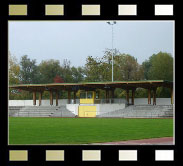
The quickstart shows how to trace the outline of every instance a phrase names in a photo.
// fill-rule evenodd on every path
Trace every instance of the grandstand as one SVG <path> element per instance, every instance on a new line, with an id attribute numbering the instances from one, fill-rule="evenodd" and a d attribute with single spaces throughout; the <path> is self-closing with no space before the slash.
<path id="1" fill-rule="evenodd" d="M 107 117 L 132 118 L 164 118 L 173 117 L 173 83 L 168 81 L 160 80 L 150 80 L 146 81 L 134 81 L 100 82 L 78 83 L 67 83 L 45 84 L 34 84 L 26 85 L 28 84 L 11 86 L 9 88 L 24 90 L 32 92 L 33 96 L 33 102 L 29 103 L 29 105 L 17 105 L 15 101 L 13 105 L 9 105 L 9 116 L 18 117 L 100 117 L 98 118 Z M 157 105 L 156 90 L 159 87 L 165 87 L 171 89 L 171 95 L 170 104 L 163 104 Z M 135 97 L 135 91 L 138 87 L 148 89 L 148 93 L 147 104 L 141 103 L 136 104 Z M 126 90 L 126 99 L 114 99 L 114 92 L 115 88 L 120 88 Z M 63 91 L 68 91 L 68 98 L 61 105 L 59 102 L 65 99 L 59 99 L 59 92 Z M 46 102 L 43 100 L 42 102 L 42 94 L 45 90 L 50 92 L 50 100 Z M 100 98 L 100 95 L 98 89 L 104 90 L 106 92 L 105 99 Z M 80 94 L 80 98 L 76 100 L 76 94 L 79 90 Z M 56 96 L 55 106 L 53 100 L 53 92 Z M 39 101 L 36 100 L 36 93 L 39 93 Z M 73 93 L 74 98 L 71 101 L 71 93 Z M 131 89 L 131 104 L 129 93 Z M 151 100 L 151 94 L 153 95 Z"/>
<path id="2" fill-rule="evenodd" d="M 36 107 L 34 106 L 26 106 L 22 107 L 16 106 L 10 106 L 9 109 L 9 116 L 16 117 L 75 117 L 75 114 L 74 114 L 65 107 L 67 106 L 51 106 L 53 107 L 47 106 Z M 14 111 L 15 110 L 17 111 Z"/>
<path id="3" fill-rule="evenodd" d="M 172 105 L 158 105 L 154 106 L 144 105 L 137 105 L 133 106 L 129 106 L 123 109 L 121 109 L 113 111 L 96 116 L 99 117 L 107 117 L 124 118 L 169 118 L 173 117 L 173 109 Z"/>

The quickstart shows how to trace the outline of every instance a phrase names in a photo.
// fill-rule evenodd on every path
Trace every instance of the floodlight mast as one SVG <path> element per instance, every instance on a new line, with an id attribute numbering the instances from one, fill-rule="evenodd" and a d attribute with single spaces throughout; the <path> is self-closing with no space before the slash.
<path id="1" fill-rule="evenodd" d="M 113 67 L 114 63 L 113 60 L 114 62 L 113 58 L 114 54 L 113 56 L 114 53 L 113 46 L 113 39 L 114 41 L 113 37 L 114 39 L 113 30 L 113 25 L 117 24 L 116 23 L 116 21 L 110 22 L 110 21 L 106 23 L 110 25 L 111 25 L 112 29 L 112 83 L 114 81 L 113 74 Z"/>

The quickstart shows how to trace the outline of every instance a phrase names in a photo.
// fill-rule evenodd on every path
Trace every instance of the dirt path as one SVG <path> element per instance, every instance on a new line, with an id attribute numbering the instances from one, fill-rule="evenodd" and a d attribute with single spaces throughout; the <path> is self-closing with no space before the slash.
<path id="1" fill-rule="evenodd" d="M 112 142 L 98 143 L 94 143 L 91 145 L 173 145 L 173 137 L 164 137 L 162 138 L 157 138 L 149 139 L 133 140 L 124 141 Z"/>

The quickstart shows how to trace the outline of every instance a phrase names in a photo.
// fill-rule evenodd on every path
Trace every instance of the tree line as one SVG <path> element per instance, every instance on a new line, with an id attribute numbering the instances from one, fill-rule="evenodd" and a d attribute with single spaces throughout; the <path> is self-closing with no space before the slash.
<path id="1" fill-rule="evenodd" d="M 164 52 L 160 52 L 151 56 L 141 64 L 138 63 L 137 58 L 128 54 L 124 54 L 119 52 L 118 50 L 114 50 L 106 49 L 102 58 L 89 56 L 86 58 L 86 62 L 84 66 L 80 66 L 78 67 L 72 66 L 70 60 L 65 59 L 61 64 L 59 60 L 50 59 L 48 60 L 44 60 L 39 64 L 37 64 L 36 59 L 30 59 L 27 55 L 23 55 L 20 60 L 20 62 L 13 56 L 9 54 L 9 85 L 22 84 L 35 84 L 58 83 L 71 83 L 86 82 L 111 81 L 112 65 L 112 55 L 113 53 L 114 71 L 114 81 L 151 80 L 164 80 L 173 81 L 173 58 L 171 54 Z M 22 91 L 10 90 L 9 95 L 10 99 L 32 99 L 32 94 L 28 92 Z M 163 88 L 157 88 L 157 97 L 169 97 L 170 93 L 169 89 Z M 147 97 L 147 93 L 145 89 L 137 88 L 135 97 Z M 117 88 L 115 91 L 115 97 L 125 97 L 125 91 Z M 67 98 L 66 92 L 63 92 L 59 97 Z M 49 98 L 48 91 L 43 94 L 44 98 Z"/>

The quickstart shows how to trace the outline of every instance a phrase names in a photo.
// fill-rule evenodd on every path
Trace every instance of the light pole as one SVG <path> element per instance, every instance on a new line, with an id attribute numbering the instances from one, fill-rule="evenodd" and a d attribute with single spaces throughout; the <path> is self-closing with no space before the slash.
<path id="1" fill-rule="evenodd" d="M 113 78 L 113 64 L 114 66 L 113 59 L 113 51 L 114 53 L 113 46 L 113 37 L 114 39 L 113 32 L 113 25 L 117 24 L 116 23 L 116 21 L 111 21 L 113 22 L 107 22 L 110 26 L 111 24 L 112 30 L 112 83 L 114 79 Z"/>

